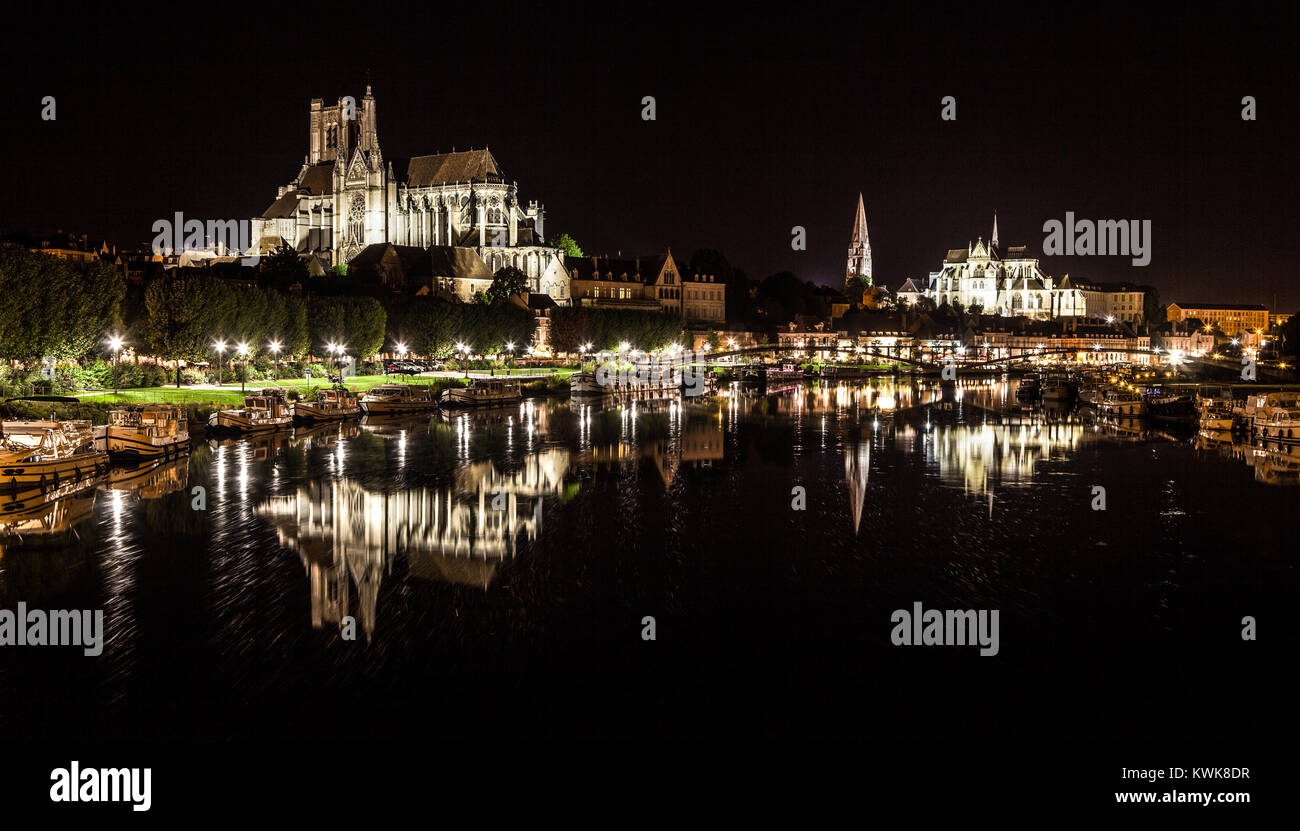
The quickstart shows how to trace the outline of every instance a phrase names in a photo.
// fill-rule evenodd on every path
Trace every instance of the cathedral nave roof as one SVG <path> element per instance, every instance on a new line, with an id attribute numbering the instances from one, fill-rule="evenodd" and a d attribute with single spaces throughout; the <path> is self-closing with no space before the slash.
<path id="1" fill-rule="evenodd" d="M 487 179 L 501 182 L 503 178 L 498 164 L 489 150 L 482 149 L 413 157 L 407 162 L 405 178 L 408 187 L 428 187 L 459 182 L 481 182 Z"/>
<path id="2" fill-rule="evenodd" d="M 334 162 L 328 162 L 310 166 L 300 175 L 299 188 L 317 196 L 332 194 Z"/>
<path id="3" fill-rule="evenodd" d="M 279 198 L 261 215 L 263 219 L 280 219 L 291 218 L 295 216 L 299 199 L 299 191 L 289 191 Z"/>

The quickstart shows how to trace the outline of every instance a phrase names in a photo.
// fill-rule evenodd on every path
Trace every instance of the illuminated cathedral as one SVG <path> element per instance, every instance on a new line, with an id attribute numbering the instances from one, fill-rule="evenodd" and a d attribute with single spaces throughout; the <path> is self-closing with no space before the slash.
<path id="1" fill-rule="evenodd" d="M 379 145 L 375 99 L 369 85 L 360 103 L 348 96 L 327 107 L 321 98 L 310 102 L 308 152 L 295 179 L 278 189 L 276 200 L 253 222 L 254 236 L 264 248 L 286 240 L 301 254 L 315 254 L 327 268 L 349 261 L 368 246 L 386 244 L 422 249 L 443 249 L 436 260 L 464 262 L 471 251 L 492 274 L 506 265 L 516 266 L 530 278 L 530 290 L 566 299 L 568 279 L 560 252 L 546 244 L 544 233 L 545 209 L 538 201 L 520 202 L 517 183 L 508 180 L 491 152 L 487 148 L 388 160 Z"/>

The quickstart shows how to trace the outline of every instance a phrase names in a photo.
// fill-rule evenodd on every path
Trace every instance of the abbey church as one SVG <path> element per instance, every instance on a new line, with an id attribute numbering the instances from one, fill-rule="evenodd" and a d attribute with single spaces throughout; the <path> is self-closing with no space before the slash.
<path id="1" fill-rule="evenodd" d="M 408 261 L 413 248 L 430 261 L 432 270 L 450 272 L 426 275 L 433 286 L 466 300 L 490 284 L 492 274 L 510 264 L 527 274 L 531 291 L 545 294 L 562 303 L 569 298 L 568 277 L 560 252 L 544 243 L 545 208 L 535 200 L 522 205 L 516 183 L 508 180 L 488 148 L 387 160 L 379 144 L 375 99 L 369 85 L 360 103 L 346 97 L 327 107 L 320 98 L 310 102 L 308 152 L 295 179 L 279 188 L 275 202 L 253 221 L 254 236 L 264 247 L 282 238 L 303 254 L 314 254 L 326 268 L 352 261 L 369 248 L 367 259 L 380 259 L 373 247 L 405 249 L 397 256 Z"/>
<path id="2" fill-rule="evenodd" d="M 997 220 L 995 214 L 991 239 L 986 241 L 981 238 L 962 249 L 949 249 L 939 271 L 931 272 L 924 282 L 908 279 L 895 293 L 912 304 L 925 297 L 936 305 L 959 304 L 966 309 L 979 308 L 986 314 L 1047 319 L 1084 316 L 1087 312 L 1085 290 L 1066 276 L 1059 281 L 1047 274 L 1026 246 L 1011 245 L 1003 249 L 998 238 Z"/>

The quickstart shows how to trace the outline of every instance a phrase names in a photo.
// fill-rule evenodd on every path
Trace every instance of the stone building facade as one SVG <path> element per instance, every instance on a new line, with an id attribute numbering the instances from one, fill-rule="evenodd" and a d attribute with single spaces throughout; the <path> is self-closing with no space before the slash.
<path id="1" fill-rule="evenodd" d="M 545 209 L 538 201 L 521 202 L 516 183 L 507 179 L 492 153 L 487 148 L 398 159 L 386 159 L 378 140 L 376 101 L 369 85 L 360 103 L 345 97 L 328 106 L 319 98 L 310 102 L 308 152 L 295 179 L 278 189 L 276 201 L 252 222 L 262 248 L 284 239 L 302 253 L 315 253 L 328 267 L 349 261 L 369 245 L 388 243 L 399 246 L 471 248 L 493 272 L 507 265 L 516 266 L 530 278 L 530 291 L 546 293 L 563 302 L 569 297 L 562 253 L 546 244 L 544 233 Z"/>

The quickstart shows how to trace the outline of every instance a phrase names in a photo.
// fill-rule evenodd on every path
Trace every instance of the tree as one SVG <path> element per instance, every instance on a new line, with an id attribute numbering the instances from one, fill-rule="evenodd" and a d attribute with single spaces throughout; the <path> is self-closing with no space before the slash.
<path id="1" fill-rule="evenodd" d="M 576 241 L 568 233 L 561 233 L 551 238 L 550 242 L 551 246 L 559 249 L 564 253 L 566 257 L 579 258 L 583 257 L 583 251 Z"/>
<path id="2" fill-rule="evenodd" d="M 314 297 L 309 303 L 307 309 L 309 336 L 314 354 L 323 356 L 327 354 L 326 346 L 331 343 L 344 345 L 348 354 L 364 358 L 374 355 L 382 349 L 386 337 L 387 313 L 378 300 L 368 297 L 337 298 L 333 297 Z"/>
<path id="3" fill-rule="evenodd" d="M 147 347 L 164 359 L 194 361 L 204 360 L 212 353 L 211 344 L 235 318 L 238 311 L 233 302 L 234 298 L 224 285 L 195 269 L 179 269 L 154 281 L 145 292 L 147 321 L 144 328 Z"/>
<path id="4" fill-rule="evenodd" d="M 461 342 L 469 344 L 477 351 L 489 353 L 500 352 L 508 341 L 520 345 L 528 343 L 535 333 L 536 323 L 531 312 L 515 304 L 482 305 L 453 303 L 434 297 L 415 297 L 392 301 L 389 311 L 389 328 L 394 339 L 406 343 L 414 354 L 445 358 L 452 355 L 455 344 Z"/>
<path id="5" fill-rule="evenodd" d="M 717 331 L 712 329 L 707 333 L 705 341 L 710 351 L 717 352 L 721 345 L 721 336 Z"/>
<path id="6" fill-rule="evenodd" d="M 0 357 L 26 361 L 42 357 L 79 358 L 98 350 L 108 330 L 121 328 L 121 303 L 126 291 L 122 275 L 110 265 L 101 261 L 73 264 L 45 254 L 31 252 L 21 247 L 7 246 L 0 250 Z"/>
<path id="7" fill-rule="evenodd" d="M 852 298 L 856 298 L 860 300 L 863 294 L 872 287 L 870 279 L 863 275 L 851 275 L 846 282 L 845 294 Z"/>
<path id="8" fill-rule="evenodd" d="M 684 322 L 678 316 L 657 311 L 616 309 L 603 309 L 571 306 L 557 309 L 552 313 L 551 334 L 555 349 L 562 352 L 579 352 L 581 344 L 590 343 L 595 351 L 616 349 L 620 343 L 626 342 L 634 348 L 649 351 L 662 348 L 679 340 Z"/>
<path id="9" fill-rule="evenodd" d="M 260 272 L 262 285 L 280 291 L 287 291 L 291 285 L 305 283 L 309 275 L 296 250 L 286 242 L 283 243 L 262 260 Z"/>
<path id="10" fill-rule="evenodd" d="M 1161 307 L 1159 294 L 1156 288 L 1150 285 L 1142 285 L 1137 288 L 1143 291 L 1143 312 L 1145 321 L 1151 323 L 1162 323 L 1166 322 L 1165 310 Z"/>
<path id="11" fill-rule="evenodd" d="M 1281 354 L 1288 356 L 1295 356 L 1300 355 L 1300 310 L 1290 317 L 1288 321 L 1279 328 L 1277 338 L 1280 342 L 1279 350 Z"/>
<path id="12" fill-rule="evenodd" d="M 523 271 L 511 265 L 506 265 L 497 271 L 490 286 L 484 294 L 488 303 L 506 300 L 514 295 L 521 295 L 529 290 L 528 277 Z"/>

